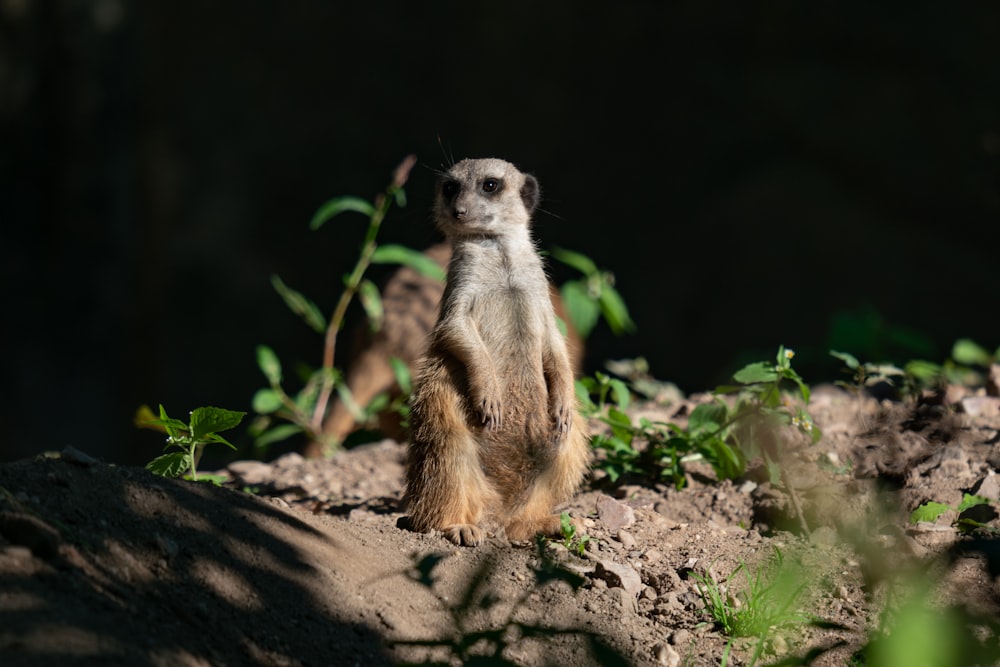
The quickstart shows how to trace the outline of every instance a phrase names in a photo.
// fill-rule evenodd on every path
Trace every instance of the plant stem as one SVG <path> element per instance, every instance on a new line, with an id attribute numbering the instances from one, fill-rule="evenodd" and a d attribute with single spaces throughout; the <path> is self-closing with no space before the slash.
<path id="1" fill-rule="evenodd" d="M 376 197 L 374 211 L 370 219 L 368 228 L 358 261 L 345 283 L 345 288 L 333 312 L 325 334 L 325 342 L 322 368 L 324 372 L 320 391 L 315 406 L 310 426 L 314 438 L 322 434 L 324 417 L 335 385 L 333 374 L 337 336 L 342 326 L 350 302 L 356 294 L 364 274 L 371 262 L 372 256 L 377 246 L 376 238 L 381 225 L 398 191 L 406 181 L 409 173 L 415 163 L 415 157 L 411 155 L 406 157 L 394 172 L 393 181 L 385 191 Z"/>

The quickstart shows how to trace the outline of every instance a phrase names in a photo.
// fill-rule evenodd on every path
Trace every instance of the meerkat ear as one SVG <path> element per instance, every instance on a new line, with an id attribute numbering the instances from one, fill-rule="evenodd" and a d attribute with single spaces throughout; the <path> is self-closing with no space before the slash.
<path id="1" fill-rule="evenodd" d="M 540 198 L 540 188 L 537 180 L 532 174 L 525 174 L 524 183 L 521 188 L 520 193 L 523 203 L 529 215 L 533 213 L 539 202 Z"/>

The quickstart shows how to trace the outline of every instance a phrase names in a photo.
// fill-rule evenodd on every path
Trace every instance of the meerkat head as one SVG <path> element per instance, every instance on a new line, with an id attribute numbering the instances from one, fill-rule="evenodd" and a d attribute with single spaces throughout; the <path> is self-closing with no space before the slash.
<path id="1" fill-rule="evenodd" d="M 537 181 L 532 175 L 522 173 L 513 165 L 503 160 L 491 159 L 466 159 L 456 164 L 441 176 L 438 183 L 435 204 L 435 217 L 438 225 L 446 235 L 501 235 L 514 227 L 526 227 L 538 203 L 540 193 Z"/>

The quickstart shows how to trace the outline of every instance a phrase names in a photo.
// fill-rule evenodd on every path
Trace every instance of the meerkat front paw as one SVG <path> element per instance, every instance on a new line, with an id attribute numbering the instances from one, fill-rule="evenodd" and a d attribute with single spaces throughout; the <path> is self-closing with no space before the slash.
<path id="1" fill-rule="evenodd" d="M 459 546 L 479 546 L 485 540 L 486 534 L 484 530 L 480 527 L 472 524 L 456 524 L 442 529 L 443 535 L 449 540 Z"/>
<path id="2" fill-rule="evenodd" d="M 572 388 L 552 392 L 550 400 L 550 415 L 552 422 L 552 434 L 554 442 L 558 443 L 563 440 L 568 433 L 573 422 L 575 410 L 575 394 Z"/>
<path id="3" fill-rule="evenodd" d="M 492 392 L 481 397 L 478 401 L 478 407 L 481 418 L 481 423 L 488 429 L 492 431 L 496 431 L 502 428 L 503 420 L 502 405 L 498 397 L 500 392 Z"/>
<path id="4" fill-rule="evenodd" d="M 553 422 L 553 436 L 555 441 L 561 441 L 568 433 L 573 420 L 573 405 L 565 403 L 558 403 L 552 406 L 551 414 Z"/>

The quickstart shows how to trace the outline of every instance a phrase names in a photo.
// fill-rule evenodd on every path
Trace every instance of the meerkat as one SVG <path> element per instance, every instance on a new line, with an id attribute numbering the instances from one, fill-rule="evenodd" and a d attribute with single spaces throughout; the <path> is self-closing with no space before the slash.
<path id="1" fill-rule="evenodd" d="M 589 448 L 576 406 L 573 372 L 565 338 L 558 326 L 544 269 L 530 233 L 530 223 L 540 195 L 536 178 L 499 159 L 475 159 L 457 162 L 438 181 L 434 212 L 436 224 L 451 244 L 452 254 L 440 313 L 418 372 L 411 404 L 411 436 L 407 459 L 405 501 L 412 529 L 420 531 L 438 530 L 456 544 L 473 546 L 482 543 L 488 533 L 503 531 L 510 540 L 520 541 L 538 534 L 559 534 L 561 518 L 552 511 L 578 488 L 589 465 Z"/>
<path id="2" fill-rule="evenodd" d="M 429 337 L 439 315 L 445 284 L 441 281 L 405 266 L 397 270 L 384 285 L 382 292 L 384 319 L 380 329 L 372 334 L 366 326 L 356 334 L 352 359 L 346 378 L 346 384 L 355 403 L 363 407 L 384 391 L 396 396 L 401 392 L 390 362 L 393 356 L 405 363 L 411 375 L 415 374 L 417 363 L 426 350 Z M 358 427 L 354 415 L 342 401 L 338 400 L 332 404 L 324 423 L 324 435 L 340 443 Z M 567 329 L 567 344 L 574 375 L 581 370 L 584 344 L 570 320 L 557 288 L 550 284 L 549 290 L 554 309 Z M 379 414 L 378 428 L 387 436 L 402 442 L 407 435 L 396 413 Z M 453 253 L 449 243 L 437 243 L 425 250 L 424 254 L 446 270 Z M 323 456 L 323 446 L 316 442 L 309 442 L 301 453 L 309 458 Z"/>

